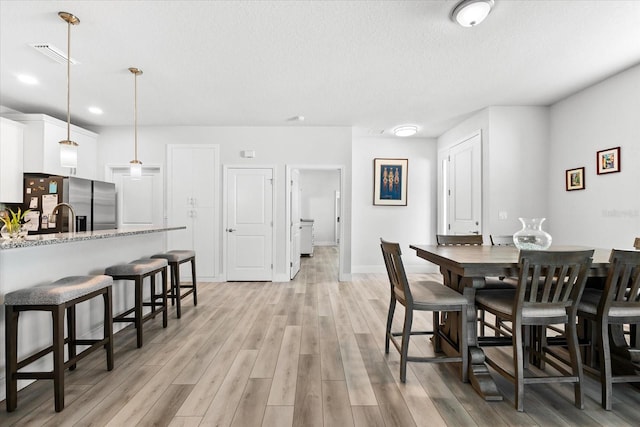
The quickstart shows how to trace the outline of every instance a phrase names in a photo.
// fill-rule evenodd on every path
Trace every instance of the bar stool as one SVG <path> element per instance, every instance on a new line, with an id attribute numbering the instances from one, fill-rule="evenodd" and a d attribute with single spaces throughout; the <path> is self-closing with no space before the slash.
<path id="1" fill-rule="evenodd" d="M 170 294 L 172 305 L 176 304 L 176 312 L 177 318 L 181 318 L 181 299 L 193 293 L 194 306 L 197 306 L 196 268 L 195 265 L 195 252 L 190 250 L 173 250 L 164 253 L 153 255 L 152 258 L 157 259 L 163 259 L 167 260 L 171 270 L 171 292 Z M 191 285 L 182 285 L 180 281 L 180 264 L 191 262 L 191 269 L 192 281 Z M 181 288 L 187 288 L 187 292 L 181 293 Z"/>
<path id="2" fill-rule="evenodd" d="M 114 365 L 113 356 L 112 291 L 112 278 L 104 275 L 95 276 L 74 276 L 63 278 L 52 283 L 14 291 L 5 295 L 6 383 L 6 408 L 9 413 L 17 408 L 17 381 L 23 379 L 52 379 L 54 383 L 54 392 L 55 412 L 64 410 L 64 369 L 74 370 L 77 362 L 95 350 L 102 348 L 106 348 L 107 370 L 111 371 Z M 18 360 L 18 323 L 19 313 L 27 311 L 47 311 L 51 313 L 53 321 L 53 341 L 52 345 L 22 360 Z M 102 295 L 104 303 L 104 330 L 102 339 L 76 339 L 75 305 L 90 299 Z M 53 370 L 45 372 L 17 372 L 40 358 L 53 352 Z M 76 354 L 76 345 L 90 346 Z M 64 335 L 65 311 L 67 316 L 67 339 Z M 67 343 L 68 361 L 64 362 L 64 347 Z"/>
<path id="3" fill-rule="evenodd" d="M 166 260 L 158 259 L 147 259 L 134 260 L 128 264 L 122 264 L 108 267 L 104 272 L 115 280 L 126 280 L 133 281 L 135 286 L 135 302 L 134 307 L 126 310 L 113 318 L 113 322 L 127 322 L 134 323 L 137 334 L 137 347 L 140 348 L 143 344 L 143 331 L 142 324 L 148 320 L 154 318 L 158 313 L 162 312 L 163 318 L 163 328 L 167 328 L 167 264 Z M 150 300 L 143 301 L 143 287 L 144 279 L 150 277 Z M 159 272 L 162 276 L 162 290 L 161 295 L 156 295 L 156 287 L 155 278 Z M 143 316 L 143 307 L 150 306 L 152 310 Z M 128 316 L 133 312 L 133 317 Z"/>

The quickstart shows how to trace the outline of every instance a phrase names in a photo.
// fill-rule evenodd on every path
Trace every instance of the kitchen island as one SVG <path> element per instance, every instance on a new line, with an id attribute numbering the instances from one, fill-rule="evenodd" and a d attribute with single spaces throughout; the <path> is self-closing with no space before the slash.
<path id="1" fill-rule="evenodd" d="M 104 274 L 104 269 L 111 265 L 129 262 L 139 258 L 148 257 L 166 250 L 166 232 L 185 229 L 185 227 L 147 227 L 83 232 L 34 235 L 18 241 L 0 240 L 0 303 L 4 303 L 4 295 L 9 292 L 24 288 L 52 282 L 63 277 L 77 275 Z M 50 345 L 52 320 L 46 313 L 36 312 L 27 312 L 20 315 L 19 346 L 19 356 L 31 354 L 38 350 Z M 90 300 L 77 306 L 78 337 L 97 337 L 101 333 L 102 321 L 102 307 L 99 301 Z M 134 305 L 133 288 L 126 283 L 114 282 L 113 289 L 113 309 L 115 315 Z M 0 308 L 0 401 L 5 398 L 5 325 L 4 304 Z M 49 369 L 51 361 L 46 360 L 29 367 L 33 369 Z M 114 332 L 126 326 L 119 324 L 114 326 Z M 20 380 L 19 387 L 24 387 L 28 382 Z"/>

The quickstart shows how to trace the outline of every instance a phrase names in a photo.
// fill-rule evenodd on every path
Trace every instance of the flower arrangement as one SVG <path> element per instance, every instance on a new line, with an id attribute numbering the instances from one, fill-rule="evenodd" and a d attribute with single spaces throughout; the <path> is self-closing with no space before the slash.
<path id="1" fill-rule="evenodd" d="M 4 211 L 0 217 L 0 218 L 4 224 L 3 229 L 9 236 L 16 235 L 20 232 L 25 216 L 31 210 L 26 210 L 23 212 L 19 207 L 17 213 L 9 208 L 8 211 Z"/>

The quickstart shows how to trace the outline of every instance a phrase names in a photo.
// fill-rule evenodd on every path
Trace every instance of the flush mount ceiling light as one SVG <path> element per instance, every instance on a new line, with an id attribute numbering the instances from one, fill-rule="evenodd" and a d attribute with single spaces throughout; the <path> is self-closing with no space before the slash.
<path id="1" fill-rule="evenodd" d="M 414 125 L 404 125 L 402 126 L 396 127 L 393 131 L 394 135 L 400 137 L 407 137 L 412 136 L 416 134 L 418 130 L 418 127 Z"/>
<path id="2" fill-rule="evenodd" d="M 455 6 L 451 13 L 451 19 L 464 27 L 472 27 L 477 25 L 484 21 L 491 11 L 494 4 L 494 0 L 463 0 Z"/>
<path id="3" fill-rule="evenodd" d="M 132 67 L 128 69 L 134 76 L 134 159 L 130 163 L 130 175 L 131 179 L 135 180 L 139 180 L 142 175 L 142 162 L 138 160 L 137 155 L 138 142 L 137 123 L 137 77 L 143 74 L 142 70 Z"/>
<path id="4" fill-rule="evenodd" d="M 67 123 L 67 136 L 66 140 L 59 141 L 60 147 L 60 159 L 62 167 L 75 168 L 77 167 L 77 156 L 78 144 L 70 139 L 70 134 L 71 119 L 70 116 L 70 69 L 71 63 L 70 59 L 71 55 L 70 47 L 71 43 L 71 25 L 78 25 L 80 22 L 79 18 L 68 12 L 59 12 L 58 15 L 68 24 L 67 39 Z"/>

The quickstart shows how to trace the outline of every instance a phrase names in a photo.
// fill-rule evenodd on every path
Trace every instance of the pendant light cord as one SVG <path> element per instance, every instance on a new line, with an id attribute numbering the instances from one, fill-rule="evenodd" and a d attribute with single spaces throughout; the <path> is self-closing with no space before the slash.
<path id="1" fill-rule="evenodd" d="M 68 21 L 67 53 L 67 141 L 71 141 L 70 134 L 70 80 L 71 50 L 70 52 L 71 46 L 71 35 L 70 37 L 71 29 L 71 21 Z"/>
<path id="2" fill-rule="evenodd" d="M 138 139 L 138 133 L 137 128 L 138 130 L 137 115 L 137 79 L 138 73 L 134 73 L 134 159 L 137 163 Z"/>

